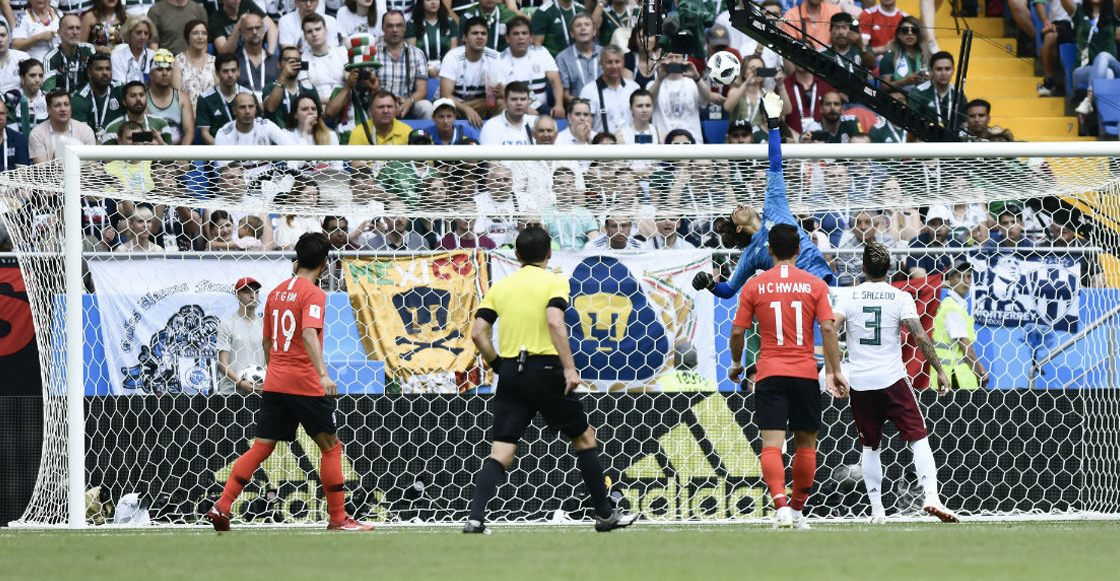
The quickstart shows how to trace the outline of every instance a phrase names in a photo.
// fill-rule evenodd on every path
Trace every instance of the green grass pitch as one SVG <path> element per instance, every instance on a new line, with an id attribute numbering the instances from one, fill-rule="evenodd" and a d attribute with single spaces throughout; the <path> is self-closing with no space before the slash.
<path id="1" fill-rule="evenodd" d="M 860 581 L 1091 579 L 1115 579 L 1119 576 L 1114 548 L 1120 544 L 1120 521 L 1065 521 L 1055 522 L 966 523 L 954 526 L 937 523 L 899 523 L 876 527 L 860 524 L 817 524 L 811 531 L 776 531 L 761 525 L 639 525 L 609 534 L 597 534 L 589 527 L 554 527 L 494 526 L 494 535 L 462 535 L 456 527 L 382 527 L 367 533 L 341 533 L 315 530 L 242 529 L 220 535 L 205 529 L 167 529 L 66 531 L 0 530 L 0 580 L 90 580 L 301 580 L 330 579 L 540 581 L 707 580 L 744 579 Z"/>

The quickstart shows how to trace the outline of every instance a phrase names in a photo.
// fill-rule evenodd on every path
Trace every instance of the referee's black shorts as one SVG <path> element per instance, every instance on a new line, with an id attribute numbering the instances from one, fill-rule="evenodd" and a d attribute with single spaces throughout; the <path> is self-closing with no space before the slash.
<path id="1" fill-rule="evenodd" d="M 770 376 L 757 382 L 755 388 L 755 422 L 760 430 L 783 430 L 804 431 L 816 432 L 820 430 L 822 407 L 819 380 L 780 376 Z"/>
<path id="2" fill-rule="evenodd" d="M 262 403 L 256 414 L 256 438 L 284 441 L 295 441 L 298 426 L 302 425 L 309 436 L 313 437 L 320 433 L 337 433 L 334 399 L 323 396 L 306 396 L 266 391 L 263 394 Z"/>
<path id="3" fill-rule="evenodd" d="M 491 440 L 516 444 L 521 438 L 536 413 L 540 412 L 549 428 L 560 432 L 573 439 L 583 434 L 589 426 L 582 402 L 575 393 L 566 395 L 562 365 L 558 356 L 529 356 L 522 371 L 518 373 L 518 363 L 515 359 L 503 360 L 499 370 L 495 397 L 491 401 L 491 410 L 493 417 Z"/>

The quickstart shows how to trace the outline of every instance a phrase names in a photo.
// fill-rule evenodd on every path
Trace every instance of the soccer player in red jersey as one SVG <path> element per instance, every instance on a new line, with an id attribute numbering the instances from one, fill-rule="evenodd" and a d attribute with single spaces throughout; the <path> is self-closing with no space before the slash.
<path id="1" fill-rule="evenodd" d="M 745 283 L 729 340 L 733 364 L 729 371 L 729 380 L 738 382 L 743 371 L 741 359 L 745 333 L 757 316 L 761 341 L 755 388 L 755 421 L 760 429 L 763 443 L 761 458 L 763 476 L 777 511 L 776 525 L 780 528 L 809 528 L 802 512 L 815 479 L 817 434 L 820 428 L 821 406 L 818 372 L 814 355 L 813 323 L 819 321 L 824 352 L 828 390 L 835 397 L 846 398 L 848 385 L 840 370 L 840 356 L 834 316 L 830 306 L 828 287 L 824 281 L 795 266 L 800 244 L 797 226 L 777 223 L 769 232 L 769 251 L 775 266 Z M 787 499 L 784 461 L 781 448 L 785 441 L 787 427 L 793 431 L 796 448 L 792 466 L 793 479 L 792 494 Z"/>
<path id="2" fill-rule="evenodd" d="M 337 395 L 337 386 L 329 376 L 322 354 L 322 336 L 326 295 L 315 283 L 327 268 L 327 257 L 331 246 L 328 236 L 321 232 L 303 234 L 296 243 L 297 265 L 295 275 L 272 290 L 266 299 L 263 344 L 267 369 L 261 406 L 256 417 L 256 439 L 251 448 L 236 461 L 221 497 L 205 516 L 218 531 L 229 531 L 232 504 L 257 469 L 271 454 L 278 440 L 293 441 L 300 424 L 322 451 L 319 477 L 325 491 L 330 517 L 328 530 L 370 530 L 373 526 L 356 521 L 347 515 L 344 506 L 344 479 L 341 466 L 342 446 L 337 436 L 334 399 Z"/>

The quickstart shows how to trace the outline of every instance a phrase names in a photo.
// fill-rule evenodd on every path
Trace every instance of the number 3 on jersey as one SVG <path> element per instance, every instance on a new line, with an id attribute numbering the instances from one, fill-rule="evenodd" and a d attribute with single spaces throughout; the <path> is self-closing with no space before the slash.
<path id="1" fill-rule="evenodd" d="M 771 301 L 770 306 L 774 312 L 775 320 L 776 344 L 780 346 L 785 345 L 785 339 L 783 325 L 783 304 L 779 301 Z M 792 301 L 790 305 L 795 313 L 796 345 L 800 346 L 804 344 L 803 335 L 803 314 L 801 301 Z"/>
<path id="2" fill-rule="evenodd" d="M 273 351 L 280 351 L 287 352 L 292 342 L 295 332 L 296 322 L 294 314 L 289 310 L 285 310 L 281 316 L 279 309 L 274 309 L 271 316 L 272 322 L 272 347 Z M 283 335 L 283 346 L 281 350 L 277 340 L 281 334 Z"/>
<path id="3" fill-rule="evenodd" d="M 870 315 L 870 319 L 866 320 L 864 326 L 874 334 L 872 338 L 861 337 L 858 342 L 862 345 L 871 345 L 876 346 L 881 345 L 882 306 L 864 306 L 862 310 L 864 314 Z"/>

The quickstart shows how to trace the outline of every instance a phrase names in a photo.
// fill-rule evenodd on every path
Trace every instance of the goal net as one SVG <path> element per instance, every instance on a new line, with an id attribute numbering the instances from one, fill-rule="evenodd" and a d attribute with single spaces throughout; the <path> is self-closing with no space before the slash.
<path id="1" fill-rule="evenodd" d="M 19 525 L 81 525 L 108 522 L 195 524 L 221 491 L 235 460 L 249 445 L 260 397 L 236 381 L 247 368 L 264 363 L 259 339 L 266 294 L 292 273 L 293 243 L 305 231 L 326 231 L 334 248 L 321 286 L 327 293 L 323 356 L 340 392 L 337 403 L 349 511 L 358 518 L 387 523 L 455 523 L 465 521 L 475 473 L 488 453 L 492 381 L 469 337 L 482 293 L 519 267 L 511 246 L 519 229 L 540 222 L 554 235 L 551 266 L 568 276 L 573 290 L 566 320 L 613 497 L 650 521 L 751 521 L 773 516 L 761 475 L 752 383 L 730 383 L 728 340 L 737 302 L 693 289 L 692 278 L 704 270 L 725 281 L 733 271 L 744 236 L 728 225 L 732 211 L 743 205 L 772 220 L 782 197 L 767 201 L 766 146 L 616 146 L 602 147 L 112 147 L 70 147 L 66 159 L 0 175 L 5 220 L 25 278 L 41 357 L 45 434 L 37 487 Z M 874 237 L 893 248 L 893 283 L 914 295 L 926 330 L 933 331 L 949 267 L 970 263 L 973 281 L 966 293 L 975 322 L 975 348 L 988 375 L 983 385 L 938 398 L 911 340 L 903 351 L 930 432 L 944 504 L 967 517 L 1040 518 L 1120 511 L 1117 316 L 1120 300 L 1118 164 L 1115 147 L 1107 144 L 977 144 L 786 146 L 783 172 L 790 210 L 817 242 L 839 287 L 859 283 L 863 240 Z M 587 496 L 566 443 L 535 420 L 489 512 L 493 522 L 569 522 L 589 519 Z M 235 523 L 311 524 L 327 519 L 316 445 L 301 431 L 295 442 L 279 445 L 234 505 Z M 816 488 L 807 508 L 813 517 L 854 518 L 870 514 L 859 473 L 860 450 L 848 403 L 823 395 L 825 406 Z M 883 452 L 887 514 L 916 517 L 921 500 L 907 447 L 889 427 Z M 757 357 L 757 339 L 748 339 L 748 373 Z M 981 380 L 959 374 L 962 388 Z"/>

